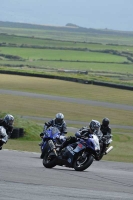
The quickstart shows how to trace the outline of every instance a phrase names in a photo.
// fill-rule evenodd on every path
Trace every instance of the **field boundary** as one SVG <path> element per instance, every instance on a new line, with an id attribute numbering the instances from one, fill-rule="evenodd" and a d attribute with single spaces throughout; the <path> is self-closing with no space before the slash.
<path id="1" fill-rule="evenodd" d="M 27 72 L 18 72 L 14 71 L 0 70 L 0 74 L 6 74 L 19 75 L 24 76 L 37 77 L 44 78 L 55 79 L 68 81 L 73 82 L 81 83 L 86 84 L 90 84 L 99 86 L 103 86 L 115 88 L 129 90 L 133 91 L 133 87 L 132 86 L 128 86 L 119 84 L 111 83 L 104 82 L 91 80 L 86 80 L 77 78 L 69 77 L 60 76 L 54 75 L 42 74 L 38 74 Z"/>

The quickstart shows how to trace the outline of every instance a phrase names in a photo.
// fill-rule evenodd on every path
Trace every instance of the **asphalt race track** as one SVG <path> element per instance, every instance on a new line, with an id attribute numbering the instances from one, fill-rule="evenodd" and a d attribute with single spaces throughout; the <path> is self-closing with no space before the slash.
<path id="1" fill-rule="evenodd" d="M 40 154 L 38 153 L 15 151 L 5 149 L 5 150 L 0 151 L 0 200 L 60 200 L 73 200 L 77 199 L 90 200 L 133 200 L 133 164 L 129 163 L 110 162 L 104 161 L 94 161 L 88 169 L 83 172 L 77 172 L 70 168 L 60 167 L 56 167 L 51 169 L 47 169 L 43 167 L 42 160 L 39 158 Z"/>

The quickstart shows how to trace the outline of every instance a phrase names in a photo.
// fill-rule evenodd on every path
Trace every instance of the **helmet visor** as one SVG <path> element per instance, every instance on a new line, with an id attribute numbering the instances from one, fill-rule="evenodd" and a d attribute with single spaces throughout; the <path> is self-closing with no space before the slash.
<path id="1" fill-rule="evenodd" d="M 64 119 L 57 118 L 56 121 L 57 124 L 61 124 L 63 120 Z"/>
<path id="2" fill-rule="evenodd" d="M 103 124 L 104 127 L 106 127 L 110 124 L 109 123 L 108 121 L 104 121 Z"/>
<path id="3" fill-rule="evenodd" d="M 14 121 L 14 119 L 13 121 L 12 119 L 8 121 L 8 123 L 9 125 L 13 125 Z"/>
<path id="4" fill-rule="evenodd" d="M 98 134 L 100 133 L 100 127 L 95 127 L 95 128 L 93 133 L 97 135 Z"/>

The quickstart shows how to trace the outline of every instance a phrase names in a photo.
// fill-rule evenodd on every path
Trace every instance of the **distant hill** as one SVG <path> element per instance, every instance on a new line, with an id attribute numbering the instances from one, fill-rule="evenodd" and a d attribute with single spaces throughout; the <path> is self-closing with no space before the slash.
<path id="1" fill-rule="evenodd" d="M 4 27 L 17 28 L 34 29 L 49 30 L 64 31 L 75 32 L 79 32 L 98 34 L 116 35 L 131 36 L 133 36 L 133 32 L 129 31 L 122 31 L 106 29 L 99 29 L 87 28 L 81 27 L 77 25 L 71 23 L 67 23 L 66 26 L 43 25 L 35 24 L 24 23 L 12 22 L 8 22 L 0 21 L 0 27 Z"/>
<path id="2" fill-rule="evenodd" d="M 76 25 L 71 23 L 67 23 L 66 26 L 71 27 L 79 28 L 80 27 Z"/>

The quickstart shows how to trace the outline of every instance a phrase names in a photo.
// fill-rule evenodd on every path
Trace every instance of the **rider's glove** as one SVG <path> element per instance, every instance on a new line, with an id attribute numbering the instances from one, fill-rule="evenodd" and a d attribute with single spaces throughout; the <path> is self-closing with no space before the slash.
<path id="1" fill-rule="evenodd" d="M 43 131 L 41 134 L 40 132 L 40 134 L 41 139 L 44 135 Z"/>

